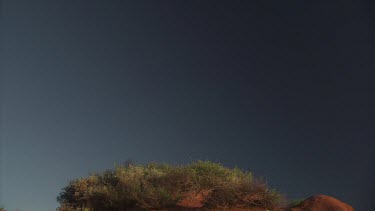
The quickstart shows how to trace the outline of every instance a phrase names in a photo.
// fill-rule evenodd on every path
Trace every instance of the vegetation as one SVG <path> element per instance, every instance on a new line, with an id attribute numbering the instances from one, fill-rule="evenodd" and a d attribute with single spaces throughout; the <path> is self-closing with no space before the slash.
<path id="1" fill-rule="evenodd" d="M 303 199 L 297 199 L 299 200 L 295 200 L 291 201 L 287 207 L 289 208 L 293 208 L 298 206 L 305 200 Z"/>
<path id="2" fill-rule="evenodd" d="M 196 193 L 200 191 L 206 191 L 209 193 L 204 199 L 204 208 L 214 208 L 247 207 L 256 206 L 271 209 L 279 205 L 280 199 L 280 195 L 273 190 L 268 189 L 265 183 L 259 180 L 254 178 L 250 172 L 243 171 L 236 167 L 232 169 L 224 167 L 219 164 L 208 161 L 199 161 L 183 166 L 175 166 L 164 164 L 150 163 L 146 165 L 123 165 L 117 166 L 112 170 L 108 170 L 102 173 L 96 173 L 84 178 L 80 178 L 70 182 L 67 186 L 63 188 L 57 199 L 60 204 L 59 211 L 74 211 L 83 210 L 87 211 L 120 210 L 125 210 L 130 208 L 159 209 L 175 208 L 177 203 L 189 193 Z"/>

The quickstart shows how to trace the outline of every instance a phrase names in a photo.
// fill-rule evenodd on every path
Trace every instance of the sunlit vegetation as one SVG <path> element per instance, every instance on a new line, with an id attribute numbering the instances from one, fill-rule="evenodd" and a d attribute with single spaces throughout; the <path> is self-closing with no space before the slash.
<path id="1" fill-rule="evenodd" d="M 151 163 L 144 165 L 137 165 L 133 164 L 116 166 L 113 170 L 108 170 L 101 173 L 95 173 L 85 178 L 80 178 L 70 182 L 67 186 L 63 188 L 57 199 L 60 204 L 59 211 L 75 211 L 82 210 L 89 211 L 126 210 L 130 208 L 155 209 L 161 209 L 176 208 L 178 203 L 188 193 L 196 193 L 200 191 L 205 191 L 209 193 L 204 199 L 204 208 L 254 207 L 255 206 L 271 209 L 277 206 L 280 202 L 280 195 L 275 191 L 269 189 L 265 183 L 253 177 L 252 173 L 236 168 L 226 168 L 219 164 L 208 161 L 198 161 L 185 165 L 177 166 L 166 164 Z"/>

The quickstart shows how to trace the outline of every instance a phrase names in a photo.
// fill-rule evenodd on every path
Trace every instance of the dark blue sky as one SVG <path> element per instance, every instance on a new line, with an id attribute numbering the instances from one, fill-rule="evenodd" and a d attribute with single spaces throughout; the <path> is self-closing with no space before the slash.
<path id="1" fill-rule="evenodd" d="M 56 197 L 69 180 L 113 167 L 117 163 L 130 159 L 140 163 L 155 161 L 181 164 L 200 159 L 208 159 L 232 167 L 236 165 L 266 179 L 270 185 L 291 198 L 303 198 L 320 193 L 334 196 L 352 205 L 358 211 L 372 211 L 375 206 L 371 197 L 375 192 L 373 163 L 375 159 L 375 96 L 375 47 L 374 4 L 366 1 L 242 1 L 78 1 L 74 0 L 54 1 L 2 0 L 1 5 L 1 134 L 1 204 L 12 210 L 19 208 L 26 211 L 48 211 L 57 208 Z"/>

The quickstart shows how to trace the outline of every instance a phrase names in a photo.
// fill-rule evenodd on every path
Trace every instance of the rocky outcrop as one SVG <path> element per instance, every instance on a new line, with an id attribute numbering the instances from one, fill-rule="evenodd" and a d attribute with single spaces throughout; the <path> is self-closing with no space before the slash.
<path id="1" fill-rule="evenodd" d="M 353 207 L 335 198 L 329 196 L 323 195 L 317 195 L 306 199 L 302 203 L 297 206 L 290 209 L 288 210 L 293 211 L 354 211 Z M 283 210 L 287 210 L 289 209 L 285 209 Z"/>

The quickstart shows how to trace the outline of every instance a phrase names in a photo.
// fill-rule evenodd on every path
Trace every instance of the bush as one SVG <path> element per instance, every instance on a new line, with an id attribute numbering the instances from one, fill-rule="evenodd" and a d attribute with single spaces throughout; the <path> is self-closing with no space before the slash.
<path id="1" fill-rule="evenodd" d="M 295 200 L 292 200 L 287 207 L 289 208 L 293 208 L 298 206 L 305 200 L 303 199 L 299 199 Z"/>
<path id="2" fill-rule="evenodd" d="M 87 209 L 94 210 L 124 210 L 130 208 L 158 209 L 175 207 L 178 201 L 182 199 L 186 193 L 192 193 L 204 190 L 210 193 L 205 200 L 203 205 L 207 208 L 215 208 L 242 207 L 257 206 L 272 209 L 278 205 L 280 198 L 279 194 L 272 190 L 269 190 L 265 184 L 259 180 L 255 179 L 250 172 L 243 171 L 238 168 L 226 168 L 219 164 L 208 161 L 199 161 L 183 166 L 175 166 L 164 164 L 150 163 L 146 165 L 124 165 L 116 166 L 114 170 L 110 170 L 97 174 L 92 174 L 86 178 L 82 178 L 71 181 L 67 186 L 63 188 L 57 199 L 61 205 L 59 211 L 74 211 Z"/>

